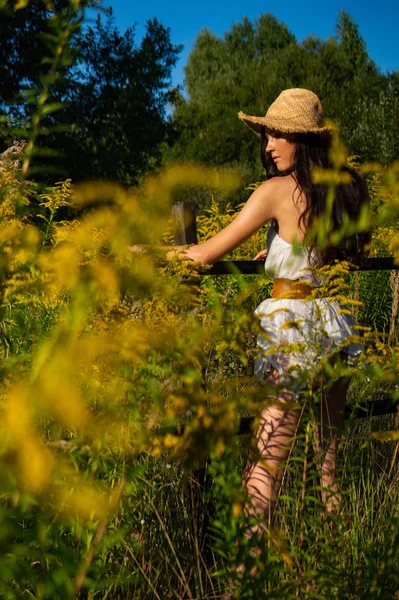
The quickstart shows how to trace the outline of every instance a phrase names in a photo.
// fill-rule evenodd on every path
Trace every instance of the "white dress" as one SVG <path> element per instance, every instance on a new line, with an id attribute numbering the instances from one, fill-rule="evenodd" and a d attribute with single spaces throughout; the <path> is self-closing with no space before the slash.
<path id="1" fill-rule="evenodd" d="M 318 362 L 323 356 L 341 350 L 347 353 L 349 363 L 353 363 L 355 359 L 362 351 L 362 347 L 353 336 L 359 336 L 355 322 L 347 307 L 326 297 L 312 300 L 286 299 L 267 299 L 258 306 L 255 313 L 260 319 L 261 326 L 265 333 L 258 336 L 259 353 L 255 363 L 255 374 L 261 381 L 273 369 L 277 369 L 292 389 L 303 387 L 307 374 L 313 372 Z M 279 236 L 272 221 L 268 231 L 267 242 L 268 251 L 265 264 L 266 274 L 271 278 L 284 278 L 301 281 L 315 287 L 320 284 L 313 270 L 309 269 L 308 255 L 304 247 L 289 244 Z"/>

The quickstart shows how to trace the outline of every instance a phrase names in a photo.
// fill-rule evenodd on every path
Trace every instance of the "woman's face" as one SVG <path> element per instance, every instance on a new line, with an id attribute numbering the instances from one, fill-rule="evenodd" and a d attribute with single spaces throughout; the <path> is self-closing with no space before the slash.
<path id="1" fill-rule="evenodd" d="M 281 133 L 271 132 L 266 134 L 267 141 L 266 152 L 270 154 L 279 171 L 287 171 L 293 168 L 294 161 L 295 145 L 293 137 L 288 134 L 284 138 Z"/>

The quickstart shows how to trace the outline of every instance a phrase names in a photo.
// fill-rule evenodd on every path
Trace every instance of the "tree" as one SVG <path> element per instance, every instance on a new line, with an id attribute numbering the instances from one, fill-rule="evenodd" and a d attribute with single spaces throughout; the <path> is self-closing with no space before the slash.
<path id="1" fill-rule="evenodd" d="M 398 71 L 387 76 L 389 86 L 381 89 L 377 97 L 365 96 L 357 101 L 349 112 L 352 124 L 349 137 L 351 144 L 354 148 L 362 148 L 362 159 L 369 161 L 376 160 L 387 166 L 399 157 L 399 73 Z"/>
<path id="2" fill-rule="evenodd" d="M 52 8 L 42 0 L 31 0 L 26 6 L 17 10 L 6 6 L 0 10 L 0 112 L 9 114 L 14 118 L 24 116 L 29 110 L 28 105 L 23 105 L 21 95 L 24 90 L 38 87 L 42 76 L 45 71 L 43 60 L 48 54 L 49 36 L 54 33 L 51 29 L 52 16 L 61 12 L 68 13 L 75 17 L 79 11 L 82 18 L 86 7 L 90 5 L 93 0 L 83 0 L 80 4 L 80 10 L 72 9 L 69 0 L 55 0 L 52 4 Z M 78 35 L 78 27 L 74 33 Z"/>
<path id="3" fill-rule="evenodd" d="M 116 30 L 110 13 L 105 19 L 99 15 L 94 27 L 82 28 L 76 31 L 70 40 L 71 62 L 60 71 L 59 76 L 51 90 L 52 100 L 65 103 L 65 108 L 45 118 L 50 133 L 38 143 L 57 151 L 59 158 L 46 160 L 45 165 L 52 164 L 60 176 L 69 175 L 73 180 L 88 179 L 113 179 L 127 185 L 136 184 L 142 174 L 160 162 L 162 146 L 172 137 L 172 129 L 166 114 L 166 104 L 174 98 L 175 90 L 170 89 L 171 72 L 181 49 L 170 42 L 170 30 L 164 27 L 155 19 L 147 23 L 146 33 L 139 46 L 135 43 L 133 27 L 121 34 Z M 0 85 L 0 107 L 10 115 L 12 124 L 27 122 L 30 107 L 17 99 L 23 88 L 34 90 L 41 80 L 43 68 L 39 59 L 43 54 L 52 14 L 40 0 L 32 0 L 22 15 L 14 11 L 2 17 L 0 33 L 0 69 L 6 69 L 8 52 L 12 46 L 14 53 L 7 87 Z M 29 32 L 28 39 L 32 46 L 32 60 L 24 41 L 24 32 Z M 60 134 L 61 127 L 67 130 Z"/>
<path id="4" fill-rule="evenodd" d="M 128 29 L 122 36 L 114 27 L 109 17 L 104 24 L 99 15 L 94 28 L 90 28 L 80 36 L 76 44 L 78 60 L 65 95 L 71 107 L 64 115 L 73 127 L 63 138 L 63 150 L 67 160 L 68 172 L 78 179 L 115 179 L 127 185 L 136 183 L 141 174 L 153 167 L 160 160 L 162 144 L 167 141 L 172 134 L 170 123 L 166 117 L 166 104 L 173 99 L 174 90 L 169 89 L 172 68 L 176 62 L 180 47 L 173 46 L 170 41 L 170 32 L 155 19 L 147 23 L 146 33 L 139 47 L 134 44 L 134 29 Z"/>

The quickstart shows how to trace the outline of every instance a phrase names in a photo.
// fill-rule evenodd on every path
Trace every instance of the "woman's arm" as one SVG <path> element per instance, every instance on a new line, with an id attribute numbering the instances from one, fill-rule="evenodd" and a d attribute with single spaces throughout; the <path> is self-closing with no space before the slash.
<path id="1" fill-rule="evenodd" d="M 271 179 L 261 184 L 253 193 L 248 200 L 243 208 L 234 220 L 225 228 L 208 240 L 200 244 L 192 246 L 185 251 L 185 255 L 191 259 L 204 265 L 208 265 L 212 264 L 230 252 L 248 239 L 268 221 L 274 217 L 276 183 Z"/>

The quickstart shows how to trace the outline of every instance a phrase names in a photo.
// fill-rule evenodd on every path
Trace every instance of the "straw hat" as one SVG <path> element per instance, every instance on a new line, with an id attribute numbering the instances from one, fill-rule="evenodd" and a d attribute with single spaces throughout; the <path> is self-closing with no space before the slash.
<path id="1" fill-rule="evenodd" d="M 238 113 L 239 118 L 251 129 L 259 136 L 263 125 L 268 130 L 283 133 L 314 133 L 321 134 L 329 132 L 329 128 L 323 126 L 324 114 L 321 102 L 316 94 L 309 90 L 298 88 L 284 90 L 270 106 L 264 117 L 250 116 L 243 113 L 242 111 Z"/>

